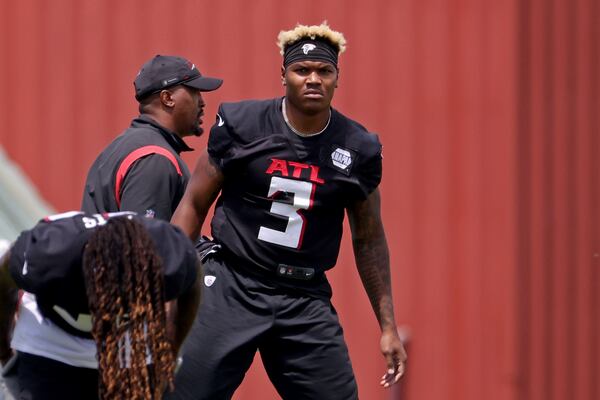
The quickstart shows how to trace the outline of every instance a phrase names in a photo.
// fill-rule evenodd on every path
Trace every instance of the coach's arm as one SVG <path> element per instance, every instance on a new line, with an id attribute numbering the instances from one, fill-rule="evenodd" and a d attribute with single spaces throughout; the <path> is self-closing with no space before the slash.
<path id="1" fill-rule="evenodd" d="M 376 189 L 364 200 L 355 201 L 347 209 L 351 229 L 353 246 L 356 264 L 360 277 L 378 321 L 382 332 L 380 343 L 382 353 L 386 360 L 387 370 L 379 383 L 386 388 L 398 381 L 404 372 L 407 355 L 398 334 L 394 314 L 390 274 L 389 253 L 380 213 L 380 191 Z"/>
<path id="2" fill-rule="evenodd" d="M 0 364 L 4 365 L 9 360 L 12 355 L 12 350 L 10 347 L 10 339 L 18 297 L 18 289 L 9 272 L 8 263 L 10 255 L 10 250 L 0 257 Z"/>

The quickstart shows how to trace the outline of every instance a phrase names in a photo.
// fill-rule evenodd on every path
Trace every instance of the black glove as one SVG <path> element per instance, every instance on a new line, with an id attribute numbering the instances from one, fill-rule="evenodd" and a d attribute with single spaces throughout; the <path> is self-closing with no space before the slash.
<path id="1" fill-rule="evenodd" d="M 214 242 L 206 236 L 202 236 L 195 242 L 195 247 L 201 262 L 203 262 L 209 255 L 217 252 L 221 247 L 220 245 Z"/>

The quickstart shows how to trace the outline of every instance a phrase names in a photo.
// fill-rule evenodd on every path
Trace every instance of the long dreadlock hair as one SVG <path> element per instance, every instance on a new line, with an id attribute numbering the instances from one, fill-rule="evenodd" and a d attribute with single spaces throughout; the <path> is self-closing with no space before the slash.
<path id="1" fill-rule="evenodd" d="M 162 262 L 149 235 L 140 223 L 126 217 L 114 217 L 94 232 L 88 241 L 84 254 L 83 269 L 90 311 L 93 320 L 92 335 L 96 343 L 99 368 L 99 399 L 159 399 L 167 386 L 173 389 L 174 356 L 171 344 L 167 338 L 163 285 Z M 147 356 L 151 357 L 152 366 L 147 365 Z"/>

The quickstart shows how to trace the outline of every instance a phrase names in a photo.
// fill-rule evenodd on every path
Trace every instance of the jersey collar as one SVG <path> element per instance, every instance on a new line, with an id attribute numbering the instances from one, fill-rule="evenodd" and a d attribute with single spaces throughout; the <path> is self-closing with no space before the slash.
<path id="1" fill-rule="evenodd" d="M 147 115 L 141 115 L 132 122 L 132 127 L 140 127 L 144 125 L 150 125 L 158 129 L 159 131 L 167 141 L 178 154 L 182 152 L 193 151 L 194 149 L 188 146 L 185 141 L 173 132 L 165 128 L 159 124 L 153 119 Z"/>

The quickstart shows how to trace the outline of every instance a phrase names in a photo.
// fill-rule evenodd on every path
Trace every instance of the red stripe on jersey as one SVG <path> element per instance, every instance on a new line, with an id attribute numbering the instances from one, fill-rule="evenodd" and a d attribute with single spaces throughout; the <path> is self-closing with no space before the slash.
<path id="1" fill-rule="evenodd" d="M 143 157 L 152 154 L 158 154 L 167 158 L 176 168 L 178 175 L 183 176 L 179 165 L 174 155 L 163 147 L 152 145 L 147 146 L 135 150 L 125 157 L 118 168 L 116 176 L 115 191 L 115 198 L 118 206 L 120 209 L 120 200 L 121 202 L 120 191 L 122 182 L 129 169 L 134 162 Z"/>
<path id="2" fill-rule="evenodd" d="M 70 212 L 59 213 L 61 214 L 56 214 L 48 216 L 43 219 L 44 222 L 50 222 L 57 221 L 63 219 L 70 218 L 77 215 L 81 215 L 85 214 L 81 211 L 68 211 Z"/>

